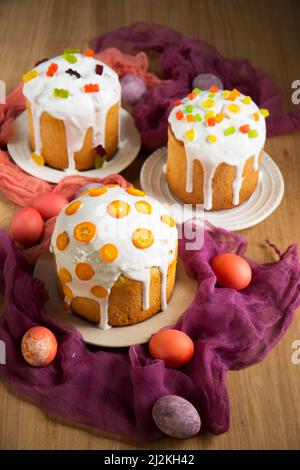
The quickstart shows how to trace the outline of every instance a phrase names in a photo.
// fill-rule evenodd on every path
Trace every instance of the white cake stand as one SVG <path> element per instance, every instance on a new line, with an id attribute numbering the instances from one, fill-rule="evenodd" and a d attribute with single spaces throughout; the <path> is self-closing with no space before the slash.
<path id="1" fill-rule="evenodd" d="M 252 196 L 245 202 L 236 208 L 218 211 L 205 211 L 201 208 L 197 212 L 197 216 L 207 220 L 217 227 L 222 227 L 229 230 L 241 230 L 255 225 L 265 219 L 272 214 L 281 202 L 284 192 L 284 181 L 279 168 L 269 155 L 265 152 L 263 152 L 260 175 L 258 184 Z M 167 183 L 165 169 L 166 169 L 167 149 L 163 147 L 154 152 L 145 162 L 141 170 L 140 179 L 142 189 L 149 194 L 161 202 L 172 214 L 177 223 L 181 223 L 195 215 L 195 210 L 189 205 L 184 205 L 170 190 Z"/>
<path id="2" fill-rule="evenodd" d="M 32 153 L 29 142 L 29 133 L 26 112 L 21 113 L 14 121 L 14 131 L 13 136 L 8 145 L 8 150 L 11 157 L 20 168 L 32 175 L 52 183 L 57 183 L 66 176 L 75 174 L 88 177 L 101 178 L 111 174 L 120 172 L 129 166 L 136 157 L 140 149 L 141 145 L 140 135 L 134 124 L 133 119 L 129 113 L 121 108 L 120 117 L 120 140 L 119 147 L 112 159 L 106 162 L 102 168 L 85 171 L 70 170 L 72 171 L 54 169 L 47 166 L 39 166 L 35 164 L 31 157 Z"/>

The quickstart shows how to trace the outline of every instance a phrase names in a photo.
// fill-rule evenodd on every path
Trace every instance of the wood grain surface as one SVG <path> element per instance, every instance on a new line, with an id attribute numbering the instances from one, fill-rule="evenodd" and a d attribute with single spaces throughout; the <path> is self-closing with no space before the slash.
<path id="1" fill-rule="evenodd" d="M 264 70 L 283 92 L 286 105 L 290 110 L 294 106 L 291 102 L 291 82 L 300 78 L 300 9 L 298 0 L 122 0 L 0 0 L 0 79 L 5 80 L 8 93 L 17 85 L 23 72 L 28 70 L 38 58 L 56 56 L 66 47 L 87 48 L 90 38 L 138 20 L 152 21 L 174 28 L 184 33 L 203 38 L 216 46 L 222 54 L 228 57 L 247 57 L 255 66 Z M 231 405 L 231 424 L 229 432 L 221 436 L 203 435 L 187 441 L 179 441 L 166 438 L 144 448 L 150 449 L 300 449 L 300 365 L 293 365 L 291 360 L 293 340 L 300 339 L 300 324 L 296 314 L 295 321 L 281 342 L 264 361 L 243 371 L 228 373 L 227 381 Z M 132 449 L 145 447 L 135 442 L 68 424 L 53 418 L 41 411 L 38 407 L 21 399 L 1 384 L 0 389 L 0 449 Z M 289 245 L 300 240 L 300 133 L 268 139 L 266 149 L 279 165 L 285 180 L 285 196 L 279 208 L 269 218 L 258 225 L 241 233 L 249 239 L 249 255 L 261 262 L 269 262 L 277 258 L 263 241 L 269 237 L 282 251 Z M 9 228 L 11 219 L 17 207 L 0 194 L 0 227 Z M 124 173 L 125 177 L 137 182 L 143 155 Z"/>

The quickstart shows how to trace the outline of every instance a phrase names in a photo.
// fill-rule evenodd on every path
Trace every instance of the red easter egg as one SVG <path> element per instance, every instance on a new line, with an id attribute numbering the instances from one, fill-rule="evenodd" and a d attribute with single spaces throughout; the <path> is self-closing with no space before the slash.
<path id="1" fill-rule="evenodd" d="M 37 367 L 45 366 L 51 363 L 54 359 L 57 353 L 57 342 L 56 338 L 52 332 L 48 328 L 41 326 L 36 326 L 29 329 L 25 334 L 22 339 L 21 348 L 22 354 L 25 360 L 31 365 Z"/>
<path id="2" fill-rule="evenodd" d="M 169 329 L 160 331 L 152 336 L 149 343 L 149 350 L 152 357 L 156 359 L 162 359 L 166 366 L 174 368 L 180 367 L 190 361 L 194 353 L 194 344 L 190 337 L 184 333 L 178 330 Z"/>
<path id="3" fill-rule="evenodd" d="M 44 227 L 44 223 L 42 218 L 39 212 L 35 209 L 31 207 L 26 207 L 18 210 L 15 214 L 12 221 L 11 230 L 12 235 L 16 242 L 26 246 L 31 246 L 35 244 L 40 238 L 43 232 Z"/>
<path id="4" fill-rule="evenodd" d="M 251 268 L 248 262 L 240 256 L 233 253 L 222 253 L 212 258 L 211 262 L 211 266 L 217 278 L 217 282 L 220 286 L 234 289 L 239 290 L 243 289 L 248 286 L 251 281 L 252 277 L 252 273 Z"/>
<path id="5" fill-rule="evenodd" d="M 65 207 L 69 204 L 68 200 L 59 194 L 55 193 L 45 193 L 38 196 L 33 202 L 33 207 L 40 213 L 44 220 L 51 218 L 58 215 L 64 207 Z"/>

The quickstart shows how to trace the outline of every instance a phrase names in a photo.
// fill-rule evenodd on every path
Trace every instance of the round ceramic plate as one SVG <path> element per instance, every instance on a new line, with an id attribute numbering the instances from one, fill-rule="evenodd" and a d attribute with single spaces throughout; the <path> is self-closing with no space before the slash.
<path id="1" fill-rule="evenodd" d="M 253 226 L 257 224 L 266 218 L 277 208 L 281 201 L 284 193 L 284 181 L 281 173 L 277 165 L 267 153 L 263 151 L 263 155 L 259 180 L 258 184 L 254 193 L 246 202 L 235 208 L 226 210 L 209 212 L 201 209 L 197 211 L 196 215 L 207 220 L 216 226 L 231 230 L 241 230 Z M 142 168 L 140 176 L 141 186 L 143 190 L 158 200 L 171 212 L 177 223 L 181 223 L 195 215 L 195 209 L 190 205 L 185 205 L 173 195 L 168 186 L 165 172 L 166 168 L 167 150 L 165 146 L 152 154 L 145 162 Z"/>
<path id="2" fill-rule="evenodd" d="M 168 303 L 167 310 L 159 313 L 149 319 L 132 326 L 118 327 L 114 327 L 108 330 L 101 330 L 96 325 L 84 320 L 77 316 L 64 310 L 62 300 L 59 295 L 56 283 L 55 265 L 53 255 L 49 254 L 45 254 L 39 258 L 34 271 L 34 276 L 44 282 L 49 294 L 49 300 L 45 307 L 46 313 L 52 316 L 66 321 L 76 328 L 82 335 L 85 342 L 98 346 L 111 347 L 126 347 L 136 344 L 141 344 L 147 342 L 152 335 L 164 327 L 173 326 L 188 307 L 192 301 L 195 295 L 197 287 L 197 283 L 191 278 L 186 275 L 182 262 L 179 258 L 178 263 L 175 287 L 172 297 Z"/>
<path id="3" fill-rule="evenodd" d="M 31 157 L 31 150 L 29 142 L 29 133 L 26 112 L 21 113 L 14 121 L 14 132 L 13 137 L 8 144 L 8 150 L 15 163 L 25 171 L 30 174 L 52 183 L 58 183 L 63 177 L 76 174 L 88 177 L 104 177 L 114 173 L 118 173 L 128 167 L 136 157 L 140 149 L 141 145 L 140 135 L 134 124 L 133 119 L 129 113 L 121 108 L 120 117 L 120 127 L 121 131 L 119 148 L 112 159 L 105 163 L 102 168 L 85 171 L 72 170 L 70 173 L 68 170 L 58 170 L 45 166 L 39 166 L 34 163 Z"/>

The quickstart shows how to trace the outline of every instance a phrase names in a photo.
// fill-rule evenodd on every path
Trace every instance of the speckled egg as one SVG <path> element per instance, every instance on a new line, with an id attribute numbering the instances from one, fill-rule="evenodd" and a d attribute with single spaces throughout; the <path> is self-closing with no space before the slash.
<path id="1" fill-rule="evenodd" d="M 182 439 L 190 438 L 194 436 L 199 432 L 201 425 L 201 419 L 195 407 L 188 401 L 180 396 L 172 395 L 167 395 L 158 399 L 155 403 L 152 409 L 152 413 L 153 419 L 157 427 L 164 433 L 169 436 Z"/>
<path id="2" fill-rule="evenodd" d="M 136 76 L 132 75 L 126 75 L 120 80 L 121 88 L 122 100 L 130 105 L 134 105 L 142 96 L 146 92 L 147 88 L 143 80 Z"/>
<path id="3" fill-rule="evenodd" d="M 92 183 L 88 183 L 81 187 L 80 186 L 79 190 L 76 192 L 74 200 L 81 196 L 80 195 L 86 191 L 90 188 L 98 187 L 102 187 L 104 185 L 101 183 L 96 183 L 90 182 Z"/>
<path id="4" fill-rule="evenodd" d="M 21 347 L 22 354 L 27 363 L 31 365 L 36 367 L 40 367 L 45 366 L 51 363 L 54 359 L 57 353 L 57 342 L 56 338 L 52 332 L 48 328 L 41 326 L 36 326 L 29 329 L 24 335 L 22 340 Z"/>
<path id="5" fill-rule="evenodd" d="M 204 73 L 196 76 L 193 80 L 192 84 L 192 88 L 199 88 L 203 90 L 209 89 L 212 86 L 216 86 L 220 88 L 221 89 L 223 89 L 223 84 L 220 78 L 213 74 L 209 73 Z"/>

